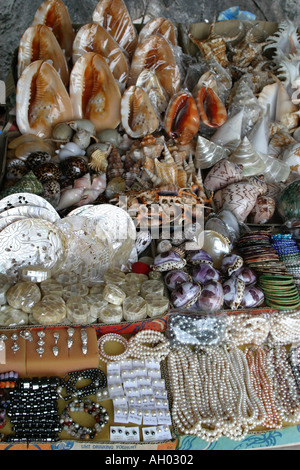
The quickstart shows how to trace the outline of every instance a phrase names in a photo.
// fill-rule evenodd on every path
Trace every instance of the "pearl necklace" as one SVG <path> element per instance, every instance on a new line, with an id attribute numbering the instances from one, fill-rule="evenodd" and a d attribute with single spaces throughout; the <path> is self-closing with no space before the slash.
<path id="1" fill-rule="evenodd" d="M 274 386 L 274 392 L 276 399 L 276 405 L 283 422 L 293 424 L 299 422 L 300 418 L 300 396 L 295 377 L 294 377 L 292 369 L 288 359 L 288 355 L 285 347 L 279 345 L 270 347 L 267 355 L 269 371 L 272 375 Z"/>
<path id="2" fill-rule="evenodd" d="M 100 360 L 104 361 L 105 362 L 118 362 L 127 357 L 129 353 L 128 342 L 126 338 L 121 335 L 113 333 L 108 333 L 99 338 L 98 343 L 98 348 Z M 123 353 L 116 355 L 111 355 L 107 354 L 105 350 L 105 346 L 107 342 L 115 342 L 119 343 L 123 345 L 124 349 Z"/>
<path id="3" fill-rule="evenodd" d="M 153 358 L 159 361 L 165 359 L 168 355 L 170 351 L 170 345 L 169 341 L 162 332 L 157 331 L 153 330 L 142 330 L 135 335 L 131 337 L 128 343 L 128 354 L 131 358 L 140 359 Z"/>
<path id="4" fill-rule="evenodd" d="M 241 440 L 252 429 L 261 424 L 266 419 L 266 413 L 251 384 L 249 369 L 244 353 L 236 347 L 217 346 L 204 348 L 194 353 L 186 346 L 170 352 L 167 361 L 172 397 L 172 415 L 174 424 L 179 432 L 185 434 L 195 435 L 209 442 L 215 441 L 224 436 L 234 440 Z"/>
<path id="5" fill-rule="evenodd" d="M 233 343 L 237 346 L 248 344 L 252 344 L 259 345 L 263 344 L 266 340 L 268 336 L 270 329 L 269 322 L 267 318 L 262 315 L 241 314 L 237 315 L 227 315 L 225 320 L 226 324 L 226 330 L 227 340 Z"/>
<path id="6" fill-rule="evenodd" d="M 300 340 L 300 312 L 291 313 L 282 311 L 281 312 L 272 314 L 269 321 L 270 325 L 270 341 L 274 344 L 281 344 L 285 345 L 297 342 Z"/>

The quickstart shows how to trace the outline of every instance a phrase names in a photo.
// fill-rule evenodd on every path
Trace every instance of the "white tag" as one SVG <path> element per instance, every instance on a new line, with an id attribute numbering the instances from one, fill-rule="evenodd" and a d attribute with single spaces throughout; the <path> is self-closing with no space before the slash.
<path id="1" fill-rule="evenodd" d="M 125 427 L 117 426 L 111 426 L 110 429 L 110 441 L 114 442 L 123 441 L 125 440 Z"/>
<path id="2" fill-rule="evenodd" d="M 143 413 L 143 425 L 147 425 L 152 426 L 159 424 L 157 422 L 157 414 L 156 410 L 149 409 L 145 409 Z M 161 424 L 163 424 L 162 422 Z"/>
<path id="3" fill-rule="evenodd" d="M 143 439 L 145 442 L 148 441 L 156 441 L 157 439 L 156 427 L 154 426 L 152 427 L 144 428 L 142 429 Z"/>
<path id="4" fill-rule="evenodd" d="M 139 376 L 141 377 L 137 377 L 137 385 L 138 387 L 145 386 L 151 386 L 151 378 L 146 376 Z"/>
<path id="5" fill-rule="evenodd" d="M 140 394 L 141 396 L 148 395 L 153 395 L 153 391 L 152 386 L 144 385 L 143 385 L 139 388 Z"/>
<path id="6" fill-rule="evenodd" d="M 157 426 L 156 431 L 157 440 L 163 440 L 161 441 L 170 440 L 172 437 L 171 432 L 169 426 L 163 425 L 161 426 Z"/>
<path id="7" fill-rule="evenodd" d="M 153 388 L 153 394 L 155 398 L 160 399 L 168 399 L 167 390 L 159 388 Z"/>
<path id="8" fill-rule="evenodd" d="M 152 386 L 155 388 L 165 389 L 166 388 L 165 385 L 165 380 L 160 378 L 153 378 L 152 381 Z"/>
<path id="9" fill-rule="evenodd" d="M 140 425 L 142 424 L 143 416 L 143 412 L 140 408 L 136 408 L 132 407 L 133 408 L 129 408 L 128 418 L 128 422 L 131 423 L 135 424 Z"/>
<path id="10" fill-rule="evenodd" d="M 117 384 L 115 385 L 111 385 L 108 387 L 109 393 L 110 398 L 113 398 L 117 396 L 122 396 L 124 395 L 124 391 L 122 386 L 121 384 Z"/>
<path id="11" fill-rule="evenodd" d="M 171 418 L 171 414 L 169 410 L 168 410 L 161 409 L 157 410 L 157 424 L 162 425 L 167 425 L 171 426 L 172 423 Z"/>
<path id="12" fill-rule="evenodd" d="M 109 386 L 111 385 L 122 384 L 122 380 L 120 374 L 114 373 L 112 374 L 108 374 L 107 377 L 107 381 Z"/>
<path id="13" fill-rule="evenodd" d="M 119 364 L 120 364 L 120 368 L 121 372 L 125 370 L 131 370 L 132 368 L 132 359 L 125 359 L 121 360 Z"/>
<path id="14" fill-rule="evenodd" d="M 134 388 L 138 388 L 137 378 L 127 378 L 123 381 L 123 385 L 125 390 L 129 388 L 130 389 Z"/>
<path id="15" fill-rule="evenodd" d="M 167 410 L 169 410 L 169 404 L 168 400 L 162 398 L 159 398 L 155 399 L 155 406 L 157 409 L 161 408 Z"/>
<path id="16" fill-rule="evenodd" d="M 160 369 L 150 368 L 148 370 L 148 376 L 153 379 L 160 379 L 161 377 L 161 371 Z"/>
<path id="17" fill-rule="evenodd" d="M 160 369 L 160 362 L 159 362 L 153 358 L 148 358 L 145 360 L 145 364 L 148 369 L 150 368 L 151 369 Z"/>
<path id="18" fill-rule="evenodd" d="M 127 398 L 126 396 L 118 396 L 120 397 L 116 397 L 113 399 L 113 403 L 114 407 L 124 407 L 126 408 L 128 403 Z"/>
<path id="19" fill-rule="evenodd" d="M 107 375 L 112 374 L 120 374 L 120 363 L 118 362 L 110 362 L 108 363 L 107 364 Z"/>
<path id="20" fill-rule="evenodd" d="M 121 372 L 121 376 L 123 381 L 127 379 L 132 379 L 136 377 L 136 374 L 134 369 L 130 370 L 127 369 Z"/>
<path id="21" fill-rule="evenodd" d="M 125 438 L 127 442 L 138 442 L 140 441 L 140 437 L 139 428 L 137 427 L 127 427 L 125 431 Z"/>
<path id="22" fill-rule="evenodd" d="M 140 396 L 140 392 L 138 388 L 126 388 L 125 393 L 126 391 L 126 396 L 129 397 L 138 397 Z"/>
<path id="23" fill-rule="evenodd" d="M 137 377 L 147 377 L 147 369 L 145 365 L 140 368 L 134 369 L 135 375 Z"/>
<path id="24" fill-rule="evenodd" d="M 137 359 L 133 359 L 132 362 L 132 367 L 135 369 L 139 369 L 145 366 L 145 361 L 143 360 Z"/>
<path id="25" fill-rule="evenodd" d="M 114 422 L 117 423 L 127 424 L 128 422 L 128 407 L 115 407 L 114 410 Z"/>

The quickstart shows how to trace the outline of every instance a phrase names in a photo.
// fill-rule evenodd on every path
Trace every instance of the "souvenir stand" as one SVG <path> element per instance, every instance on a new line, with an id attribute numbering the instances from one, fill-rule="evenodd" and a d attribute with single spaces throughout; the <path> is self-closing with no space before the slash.
<path id="1" fill-rule="evenodd" d="M 95 8 L 89 24 L 73 25 L 72 15 L 61 0 L 43 1 L 16 48 L 8 81 L 7 120 L 1 139 L 0 255 L 0 449 L 135 449 L 170 450 L 267 448 L 298 443 L 300 416 L 300 257 L 299 238 L 300 185 L 299 68 L 300 41 L 297 26 L 287 21 L 279 24 L 248 20 L 217 21 L 184 26 L 160 17 L 135 25 L 122 0 L 101 0 Z"/>

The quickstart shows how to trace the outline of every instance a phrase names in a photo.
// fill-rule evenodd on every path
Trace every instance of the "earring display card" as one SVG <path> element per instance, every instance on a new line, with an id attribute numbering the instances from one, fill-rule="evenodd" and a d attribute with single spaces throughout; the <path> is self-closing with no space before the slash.
<path id="1" fill-rule="evenodd" d="M 0 336 L 5 346 L 5 363 L 0 363 L 0 373 L 4 373 L 9 370 L 13 370 L 21 376 L 26 375 L 26 343 L 25 339 L 21 337 L 18 330 L 4 330 L 0 332 Z"/>

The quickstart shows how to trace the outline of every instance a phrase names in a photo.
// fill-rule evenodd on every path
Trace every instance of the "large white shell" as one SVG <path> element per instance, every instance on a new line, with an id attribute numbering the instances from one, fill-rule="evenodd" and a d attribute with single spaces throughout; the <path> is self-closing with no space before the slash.
<path id="1" fill-rule="evenodd" d="M 242 165 L 243 171 L 243 175 L 246 177 L 263 174 L 264 170 L 265 170 L 266 166 L 263 160 L 258 153 L 254 150 L 247 137 L 245 136 L 236 150 L 230 156 L 229 160 L 237 164 L 238 165 Z"/>
<path id="2" fill-rule="evenodd" d="M 224 147 L 222 147 L 217 144 L 213 142 L 208 140 L 202 136 L 198 135 L 196 147 L 195 152 L 195 156 L 194 160 L 196 169 L 206 169 L 212 167 L 214 164 L 230 155 L 230 151 Z"/>
<path id="3" fill-rule="evenodd" d="M 210 139 L 213 142 L 221 146 L 225 146 L 229 143 L 235 141 L 240 141 L 242 134 L 242 126 L 244 114 L 244 110 L 241 110 L 236 114 L 229 117 L 224 125 L 219 128 Z"/>

